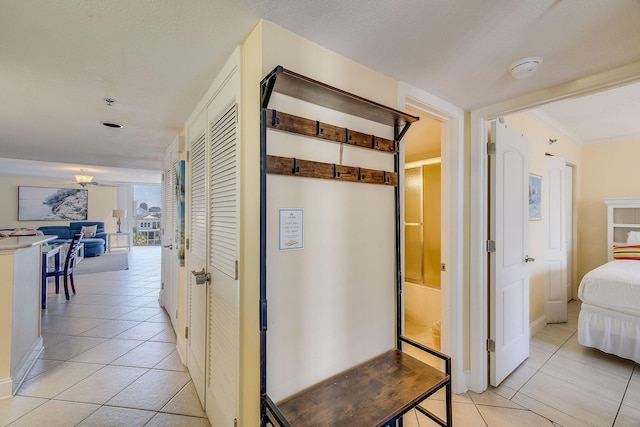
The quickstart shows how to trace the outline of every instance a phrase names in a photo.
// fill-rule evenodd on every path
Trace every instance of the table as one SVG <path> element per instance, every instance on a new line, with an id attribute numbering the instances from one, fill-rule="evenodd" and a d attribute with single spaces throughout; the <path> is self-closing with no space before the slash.
<path id="1" fill-rule="evenodd" d="M 56 290 L 59 290 L 60 279 L 58 278 L 64 273 L 61 268 L 60 257 L 62 245 L 52 244 L 54 245 L 43 245 L 41 250 L 42 256 L 42 273 L 41 277 L 42 283 L 42 309 L 46 309 L 47 303 L 47 283 L 49 277 L 55 277 Z M 54 266 L 52 271 L 48 271 L 49 260 L 53 257 Z"/>
<path id="2" fill-rule="evenodd" d="M 128 252 L 131 248 L 131 233 L 125 232 L 118 233 L 107 233 L 107 252 L 110 252 L 115 249 L 126 249 Z"/>

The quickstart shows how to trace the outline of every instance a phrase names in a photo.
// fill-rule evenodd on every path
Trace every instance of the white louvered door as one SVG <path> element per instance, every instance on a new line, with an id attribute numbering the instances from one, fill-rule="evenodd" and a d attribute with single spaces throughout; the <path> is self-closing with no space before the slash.
<path id="1" fill-rule="evenodd" d="M 208 347 L 209 366 L 206 382 L 207 386 L 206 397 L 207 409 L 210 419 L 215 419 L 221 425 L 233 426 L 238 412 L 239 370 L 239 290 L 237 274 L 237 264 L 239 256 L 238 132 L 238 118 L 237 105 L 234 101 L 223 104 L 227 99 L 220 95 L 209 108 L 210 168 L 210 198 L 209 213 L 210 217 L 209 240 L 210 247 L 208 263 L 212 279 L 209 291 L 209 324 Z"/>
<path id="2" fill-rule="evenodd" d="M 239 281 L 237 276 L 239 255 L 239 118 L 237 101 L 240 95 L 240 80 L 237 67 L 232 67 L 225 79 L 219 79 L 220 84 L 205 110 L 188 125 L 189 154 L 187 191 L 188 197 L 188 227 L 189 247 L 187 251 L 187 265 L 189 270 L 187 364 L 197 392 L 212 426 L 236 426 L 239 410 L 239 362 L 240 354 Z M 207 283 L 197 285 L 194 273 L 203 271 L 211 276 Z"/>
<path id="3" fill-rule="evenodd" d="M 205 405 L 205 385 L 207 354 L 206 342 L 207 334 L 207 284 L 196 284 L 196 276 L 191 272 L 198 272 L 207 268 L 208 248 L 208 214 L 207 210 L 208 202 L 207 179 L 208 175 L 206 119 L 206 115 L 204 111 L 189 128 L 190 155 L 189 166 L 189 219 L 190 219 L 188 268 L 190 272 L 188 276 L 189 289 L 188 294 L 188 327 L 187 350 L 187 365 L 201 403 Z"/>
<path id="4" fill-rule="evenodd" d="M 176 213 L 177 205 L 175 187 L 177 159 L 177 139 L 174 145 L 173 143 L 165 154 L 163 159 L 162 206 L 162 285 L 160 296 L 161 303 L 169 315 L 174 329 L 177 328 L 177 308 L 178 300 L 177 296 L 179 265 L 178 250 L 175 238 L 175 234 L 177 211 Z"/>

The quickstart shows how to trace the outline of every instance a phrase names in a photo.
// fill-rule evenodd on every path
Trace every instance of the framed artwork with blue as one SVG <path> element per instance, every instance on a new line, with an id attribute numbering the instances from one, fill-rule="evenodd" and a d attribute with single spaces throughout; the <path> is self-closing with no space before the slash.
<path id="1" fill-rule="evenodd" d="M 542 177 L 531 173 L 529 176 L 529 187 L 528 192 L 529 204 L 529 220 L 541 220 L 541 209 L 542 187 L 541 189 Z"/>

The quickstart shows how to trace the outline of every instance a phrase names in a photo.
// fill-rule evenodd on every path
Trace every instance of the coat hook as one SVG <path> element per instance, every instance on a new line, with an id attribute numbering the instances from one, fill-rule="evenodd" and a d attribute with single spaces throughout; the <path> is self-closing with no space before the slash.
<path id="1" fill-rule="evenodd" d="M 557 142 L 557 138 L 555 139 L 551 139 L 550 137 L 549 141 L 549 145 L 552 145 Z"/>

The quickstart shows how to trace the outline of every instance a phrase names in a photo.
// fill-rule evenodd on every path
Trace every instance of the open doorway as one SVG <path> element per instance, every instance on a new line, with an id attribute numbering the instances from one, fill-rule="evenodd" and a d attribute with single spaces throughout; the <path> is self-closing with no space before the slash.
<path id="1" fill-rule="evenodd" d="M 441 272 L 442 184 L 441 150 L 442 140 L 442 123 L 415 110 L 407 108 L 409 114 L 420 116 L 420 121 L 415 123 L 405 139 L 404 190 L 404 224 L 405 274 L 404 291 L 405 301 L 404 319 L 406 336 L 429 347 L 437 350 L 441 350 L 442 314 Z M 440 360 L 424 360 L 438 367 Z"/>

